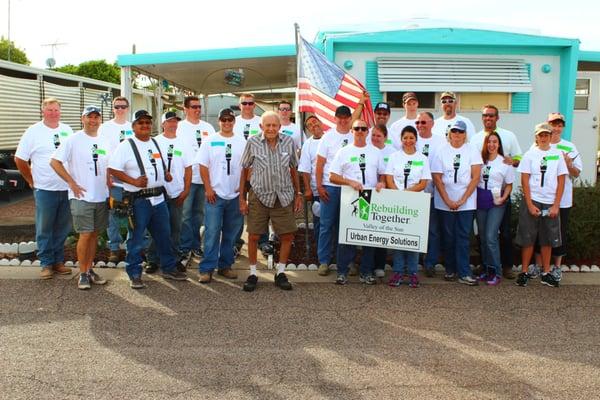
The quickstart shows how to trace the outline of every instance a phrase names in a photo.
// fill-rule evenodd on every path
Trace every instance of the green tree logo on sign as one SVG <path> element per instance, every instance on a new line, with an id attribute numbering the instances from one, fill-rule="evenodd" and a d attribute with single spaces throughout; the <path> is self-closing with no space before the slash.
<path id="1" fill-rule="evenodd" d="M 353 208 L 352 215 L 358 218 L 363 220 L 368 221 L 370 212 L 370 206 L 372 190 L 365 190 L 359 191 L 358 197 L 350 204 Z"/>

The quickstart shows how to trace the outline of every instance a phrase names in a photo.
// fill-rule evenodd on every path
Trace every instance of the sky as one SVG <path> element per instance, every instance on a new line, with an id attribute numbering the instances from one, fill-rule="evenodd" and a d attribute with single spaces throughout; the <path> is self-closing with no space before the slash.
<path id="1" fill-rule="evenodd" d="M 9 0 L 0 0 L 0 35 L 7 39 L 10 15 L 10 38 L 20 48 L 24 50 L 35 67 L 45 67 L 46 60 L 53 56 L 58 66 L 100 59 L 113 63 L 119 54 L 131 54 L 134 43 L 138 53 L 287 44 L 294 44 L 294 22 L 298 23 L 302 34 L 307 40 L 313 40 L 318 31 L 338 26 L 354 28 L 358 26 L 397 26 L 401 28 L 417 23 L 426 24 L 436 21 L 445 21 L 454 26 L 478 27 L 579 39 L 583 50 L 600 51 L 600 30 L 598 26 L 600 4 L 590 0 L 552 1 L 503 0 L 502 2 L 462 0 L 421 0 L 410 2 L 398 0 L 356 1 L 303 0 L 297 3 L 290 1 L 241 1 L 237 0 L 211 1 L 106 0 L 95 2 L 64 0 L 43 1 L 35 0 L 10 0 L 10 14 L 8 12 Z M 53 47 L 51 43 L 65 43 Z"/>

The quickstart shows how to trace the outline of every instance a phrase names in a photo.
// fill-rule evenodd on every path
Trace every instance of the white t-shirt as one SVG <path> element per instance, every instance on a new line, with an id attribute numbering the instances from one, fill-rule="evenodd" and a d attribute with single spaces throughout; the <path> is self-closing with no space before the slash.
<path id="1" fill-rule="evenodd" d="M 174 138 L 168 138 L 161 134 L 155 138 L 159 146 L 166 165 L 172 176 L 172 182 L 165 182 L 166 191 L 170 198 L 177 198 L 183 191 L 185 187 L 184 177 L 186 168 L 192 166 L 194 154 L 192 149 L 186 146 L 186 142 L 178 136 Z"/>
<path id="2" fill-rule="evenodd" d="M 523 173 L 530 174 L 529 180 L 531 199 L 544 204 L 553 204 L 556 194 L 558 183 L 558 176 L 568 174 L 566 164 L 560 151 L 551 147 L 548 151 L 543 151 L 536 146 L 525 153 L 518 167 L 518 172 Z"/>
<path id="3" fill-rule="evenodd" d="M 425 138 L 418 136 L 416 145 L 417 151 L 424 155 L 427 159 L 429 164 L 429 168 L 431 169 L 431 165 L 434 159 L 437 152 L 440 149 L 448 143 L 445 137 L 440 136 L 432 134 L 430 138 Z M 433 195 L 435 190 L 435 186 L 432 179 L 427 184 L 427 185 L 424 191 L 425 193 L 429 193 Z"/>
<path id="4" fill-rule="evenodd" d="M 123 124 L 119 124 L 113 119 L 102 124 L 98 131 L 99 136 L 104 136 L 108 140 L 110 145 L 109 149 L 110 153 L 114 152 L 114 151 L 120 142 L 127 139 L 133 137 L 132 125 L 131 122 L 127 121 Z"/>
<path id="5" fill-rule="evenodd" d="M 497 127 L 495 131 L 497 132 L 500 137 L 502 144 L 503 151 L 506 156 L 513 158 L 522 156 L 522 151 L 519 144 L 515 134 L 513 132 Z M 486 132 L 482 130 L 473 136 L 469 141 L 472 144 L 480 151 L 482 151 L 483 145 L 485 138 Z"/>
<path id="6" fill-rule="evenodd" d="M 302 173 L 309 173 L 311 177 L 310 183 L 312 191 L 317 195 L 316 178 L 316 166 L 317 152 L 319 144 L 320 144 L 321 138 L 317 139 L 312 136 L 304 142 L 302 147 L 301 154 L 299 162 L 298 171 Z"/>
<path id="7" fill-rule="evenodd" d="M 402 145 L 400 136 L 403 129 L 407 126 L 412 126 L 416 128 L 415 121 L 416 123 L 416 119 L 409 119 L 405 116 L 398 120 L 393 123 L 390 128 L 388 133 L 388 137 L 391 141 L 393 146 L 398 150 L 402 150 Z"/>
<path id="8" fill-rule="evenodd" d="M 63 141 L 73 133 L 72 129 L 66 124 L 60 123 L 57 128 L 50 128 L 41 121 L 29 127 L 22 136 L 16 150 L 15 156 L 25 161 L 31 161 L 31 169 L 34 188 L 51 191 L 63 191 L 68 190 L 68 186 L 66 182 L 60 178 L 49 164 L 51 156 Z"/>
<path id="9" fill-rule="evenodd" d="M 352 144 L 354 140 L 354 138 L 352 130 L 345 134 L 339 133 L 334 127 L 323 134 L 317 150 L 317 156 L 322 156 L 326 159 L 323 170 L 322 184 L 332 186 L 338 187 L 340 186 L 330 182 L 329 177 L 331 165 L 336 154 L 341 148 Z"/>
<path id="10" fill-rule="evenodd" d="M 551 144 L 551 147 L 560 151 L 567 154 L 573 161 L 573 166 L 581 172 L 583 168 L 581 155 L 573 143 L 562 138 L 561 141 L 555 144 Z M 560 208 L 567 208 L 572 207 L 573 203 L 573 180 L 568 176 L 565 180 L 565 186 L 562 198 L 561 197 Z"/>
<path id="11" fill-rule="evenodd" d="M 512 184 L 514 181 L 514 168 L 511 166 L 504 163 L 504 156 L 499 155 L 492 161 L 488 161 L 488 163 L 484 163 L 482 166 L 478 188 L 485 189 L 492 191 L 494 189 L 500 189 L 500 193 L 502 193 L 504 186 L 508 184 Z"/>
<path id="12" fill-rule="evenodd" d="M 446 137 L 449 130 L 452 125 L 458 120 L 464 121 L 467 127 L 467 142 L 474 136 L 476 132 L 475 128 L 473 124 L 469 119 L 458 114 L 454 118 L 445 120 L 443 116 L 438 118 L 434 121 L 434 125 L 431 133 Z"/>
<path id="13" fill-rule="evenodd" d="M 146 188 L 151 188 L 165 186 L 164 171 L 159 151 L 151 139 L 147 141 L 142 141 L 134 137 L 133 140 L 137 148 L 140 155 L 148 182 Z M 135 155 L 129 141 L 122 141 L 119 145 L 109 160 L 109 168 L 123 172 L 130 177 L 135 179 L 141 176 L 139 167 L 136 160 Z M 161 193 L 160 195 L 148 198 L 152 205 L 154 206 L 164 201 L 164 197 Z M 143 189 L 124 182 L 122 187 L 127 191 L 132 192 L 136 192 Z"/>
<path id="14" fill-rule="evenodd" d="M 285 135 L 291 137 L 297 150 L 301 149 L 302 143 L 306 141 L 306 137 L 297 125 L 293 123 L 289 123 L 291 124 L 284 126 L 283 124 L 280 129 L 280 133 Z"/>
<path id="15" fill-rule="evenodd" d="M 261 133 L 260 124 L 261 120 L 260 116 L 255 115 L 252 119 L 244 119 L 241 115 L 237 115 L 235 120 L 235 124 L 233 130 L 236 135 L 240 135 L 246 140 L 251 137 L 257 135 Z"/>
<path id="16" fill-rule="evenodd" d="M 363 188 L 374 188 L 378 181 L 379 176 L 385 172 L 381 151 L 370 144 L 363 147 L 357 147 L 353 143 L 340 149 L 336 154 L 332 162 L 330 172 L 335 173 L 346 179 L 350 179 L 362 183 Z"/>
<path id="17" fill-rule="evenodd" d="M 196 153 L 197 153 L 203 140 L 216 132 L 210 123 L 200 120 L 198 124 L 194 124 L 186 119 L 179 122 L 176 133 L 176 135 L 186 141 L 187 141 L 187 145 L 194 149 L 194 154 L 191 156 L 194 161 Z M 192 167 L 192 184 L 202 184 L 202 182 L 198 166 L 194 164 Z"/>
<path id="18" fill-rule="evenodd" d="M 393 177 L 395 183 L 399 190 L 404 190 L 417 184 L 423 179 L 432 180 L 429 165 L 427 157 L 417 151 L 412 155 L 406 154 L 403 150 L 399 150 L 391 155 L 386 169 L 385 174 Z"/>
<path id="19" fill-rule="evenodd" d="M 397 150 L 390 144 L 386 145 L 385 145 L 383 149 L 379 149 L 380 153 L 381 152 L 383 164 L 384 164 L 384 171 L 387 167 L 387 165 L 390 159 L 390 156 L 396 152 Z"/>
<path id="20" fill-rule="evenodd" d="M 218 196 L 223 199 L 230 200 L 239 196 L 239 190 L 241 170 L 241 158 L 246 145 L 246 140 L 240 135 L 233 134 L 233 137 L 225 137 L 218 133 L 204 141 L 196 157 L 196 163 L 208 168 L 211 186 Z"/>
<path id="21" fill-rule="evenodd" d="M 437 152 L 431 166 L 431 173 L 438 173 L 442 174 L 442 181 L 449 199 L 453 201 L 458 201 L 465 192 L 471 180 L 471 167 L 474 165 L 481 165 L 483 162 L 480 154 L 475 147 L 468 143 L 466 143 L 458 149 L 453 147 L 448 143 Z M 457 211 L 476 210 L 476 190 L 471 195 Z M 434 196 L 434 202 L 436 209 L 450 211 L 450 210 L 436 189 Z"/>
<path id="22" fill-rule="evenodd" d="M 77 184 L 84 189 L 83 196 L 78 199 L 93 203 L 105 202 L 108 197 L 107 176 L 108 161 L 110 152 L 109 148 L 110 144 L 106 137 L 98 135 L 94 137 L 90 136 L 81 130 L 66 139 L 58 148 L 53 155 L 52 158 L 62 162 L 65 168 Z M 76 198 L 73 192 L 69 189 L 68 197 L 72 200 Z"/>

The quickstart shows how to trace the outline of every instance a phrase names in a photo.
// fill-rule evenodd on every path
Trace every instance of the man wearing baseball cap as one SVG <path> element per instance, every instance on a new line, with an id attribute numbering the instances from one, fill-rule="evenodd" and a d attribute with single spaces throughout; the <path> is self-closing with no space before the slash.
<path id="1" fill-rule="evenodd" d="M 176 266 L 178 261 L 171 248 L 171 232 L 168 208 L 165 199 L 165 184 L 174 180 L 168 171 L 167 162 L 155 140 L 150 135 L 152 128 L 152 116 L 145 110 L 139 110 L 134 113 L 132 124 L 135 137 L 120 143 L 109 161 L 109 173 L 123 182 L 124 196 L 128 199 L 133 211 L 129 217 L 130 221 L 130 238 L 127 243 L 126 271 L 130 279 L 130 288 L 135 289 L 143 289 L 145 285 L 142 280 L 142 250 L 144 249 L 145 233 L 147 229 L 155 242 L 163 278 L 180 281 L 188 280 L 184 272 L 177 271 Z"/>
<path id="2" fill-rule="evenodd" d="M 450 128 L 456 121 L 460 120 L 465 122 L 467 129 L 467 141 L 469 141 L 476 133 L 473 123 L 467 118 L 456 113 L 457 105 L 457 97 L 455 93 L 448 91 L 441 93 L 440 99 L 440 103 L 443 113 L 443 115 L 435 120 L 433 129 L 433 133 L 446 137 Z"/>
<path id="3" fill-rule="evenodd" d="M 98 233 L 106 229 L 108 224 L 108 213 L 107 200 L 108 196 L 107 177 L 107 171 L 110 143 L 107 138 L 98 134 L 98 130 L 102 120 L 100 108 L 94 106 L 87 106 L 84 110 L 81 117 L 83 129 L 75 133 L 62 143 L 53 155 L 50 164 L 55 171 L 69 186 L 69 200 L 74 229 L 79 235 L 77 246 L 77 256 L 79 263 L 80 273 L 78 288 L 83 290 L 91 288 L 91 284 L 105 284 L 106 280 L 100 277 L 92 268 L 98 241 Z"/>
<path id="4" fill-rule="evenodd" d="M 414 92 L 405 92 L 402 97 L 402 105 L 405 111 L 405 115 L 401 118 L 393 123 L 390 128 L 390 132 L 389 136 L 393 146 L 398 150 L 402 148 L 400 137 L 402 130 L 409 125 L 416 127 L 415 124 L 418 114 L 418 110 L 419 104 L 417 96 Z"/>

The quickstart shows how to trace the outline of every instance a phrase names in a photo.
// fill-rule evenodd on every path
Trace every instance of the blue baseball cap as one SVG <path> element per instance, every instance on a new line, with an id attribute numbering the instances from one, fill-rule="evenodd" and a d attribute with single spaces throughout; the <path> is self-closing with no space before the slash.
<path id="1" fill-rule="evenodd" d="M 450 131 L 455 130 L 461 131 L 462 132 L 466 132 L 467 128 L 466 124 L 465 122 L 461 120 L 458 120 L 454 122 L 450 128 Z"/>

